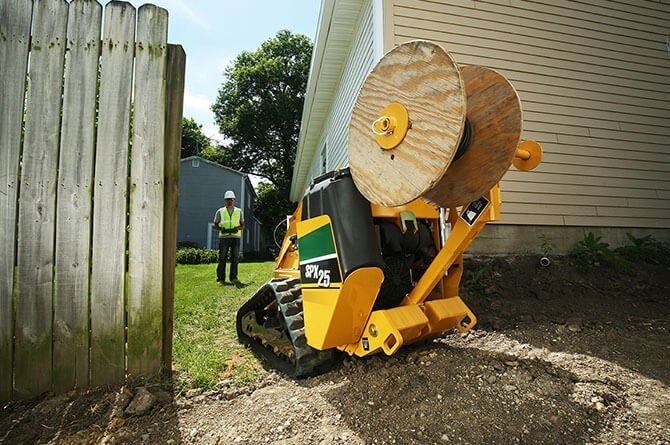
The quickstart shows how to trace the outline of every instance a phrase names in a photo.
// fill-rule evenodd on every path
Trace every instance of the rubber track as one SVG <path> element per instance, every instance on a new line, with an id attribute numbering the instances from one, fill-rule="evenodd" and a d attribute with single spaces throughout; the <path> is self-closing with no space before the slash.
<path id="1" fill-rule="evenodd" d="M 238 338 L 240 342 L 251 347 L 254 352 L 262 357 L 274 368 L 279 370 L 292 378 L 299 379 L 319 374 L 330 368 L 336 361 L 334 349 L 322 351 L 317 350 L 307 345 L 304 328 L 304 319 L 300 281 L 297 277 L 287 279 L 274 279 L 267 282 L 237 311 L 237 326 Z M 254 310 L 261 310 L 271 303 L 274 298 L 277 302 L 282 316 L 281 322 L 286 328 L 295 353 L 296 363 L 292 363 L 285 357 L 274 353 L 269 349 L 243 332 L 241 321 L 244 315 Z"/>

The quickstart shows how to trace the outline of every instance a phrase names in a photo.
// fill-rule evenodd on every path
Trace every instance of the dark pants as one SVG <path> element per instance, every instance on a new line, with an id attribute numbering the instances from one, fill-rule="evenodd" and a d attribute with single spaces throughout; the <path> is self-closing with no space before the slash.
<path id="1" fill-rule="evenodd" d="M 226 271 L 226 262 L 229 250 L 231 253 L 230 281 L 237 280 L 238 270 L 238 265 L 240 242 L 240 238 L 220 238 L 219 247 L 219 260 L 217 270 L 217 280 L 222 282 L 225 281 Z"/>

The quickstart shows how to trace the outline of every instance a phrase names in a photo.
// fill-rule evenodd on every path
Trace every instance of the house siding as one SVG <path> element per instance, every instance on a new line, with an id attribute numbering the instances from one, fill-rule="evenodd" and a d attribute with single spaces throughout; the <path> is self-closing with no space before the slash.
<path id="1" fill-rule="evenodd" d="M 194 168 L 193 159 L 183 159 L 180 165 L 180 196 L 179 200 L 177 242 L 194 242 L 203 248 L 207 246 L 207 232 L 208 224 L 213 222 L 216 210 L 225 205 L 223 197 L 225 191 L 232 190 L 237 197 L 236 205 L 242 209 L 246 223 L 242 239 L 242 252 L 256 252 L 262 249 L 260 224 L 253 214 L 253 200 L 255 193 L 243 174 L 209 163 L 202 159 L 198 160 L 198 166 Z M 218 248 L 217 235 L 213 230 L 212 237 L 213 248 Z"/>
<path id="2" fill-rule="evenodd" d="M 365 0 L 355 30 L 355 37 L 352 44 L 347 61 L 343 69 L 338 87 L 314 157 L 311 163 L 308 177 L 313 178 L 319 175 L 322 167 L 320 154 L 323 147 L 326 146 L 326 169 L 330 170 L 348 165 L 348 152 L 347 147 L 348 127 L 351 114 L 356 97 L 367 75 L 376 64 L 374 42 L 373 5 L 371 0 Z"/>
<path id="3" fill-rule="evenodd" d="M 502 220 L 505 224 L 593 227 L 670 228 L 670 56 L 667 39 L 670 34 L 670 5 L 649 0 L 608 2 L 595 1 L 505 0 L 470 1 L 464 0 L 393 0 L 393 43 L 397 45 L 412 39 L 427 39 L 439 43 L 453 55 L 458 63 L 483 65 L 496 69 L 506 76 L 518 90 L 524 112 L 524 139 L 537 139 L 544 147 L 544 162 L 533 172 L 508 171 L 502 182 L 503 195 Z"/>

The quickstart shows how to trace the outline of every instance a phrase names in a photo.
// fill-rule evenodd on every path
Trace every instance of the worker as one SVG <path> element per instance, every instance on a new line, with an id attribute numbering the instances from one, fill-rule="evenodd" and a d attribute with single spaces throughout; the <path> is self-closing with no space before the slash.
<path id="1" fill-rule="evenodd" d="M 225 283 L 226 269 L 226 261 L 229 250 L 231 254 L 230 281 L 233 283 L 238 283 L 238 264 L 241 234 L 245 224 L 241 208 L 235 207 L 235 193 L 229 190 L 224 193 L 225 206 L 217 210 L 214 221 L 214 228 L 219 231 L 219 260 L 217 270 L 217 282 Z"/>

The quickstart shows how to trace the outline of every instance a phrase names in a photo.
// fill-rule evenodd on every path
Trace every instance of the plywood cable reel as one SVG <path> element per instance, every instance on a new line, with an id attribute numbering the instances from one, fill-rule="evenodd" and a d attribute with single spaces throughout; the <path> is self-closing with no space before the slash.
<path id="1" fill-rule="evenodd" d="M 459 66 L 447 51 L 435 43 L 424 41 L 411 41 L 395 48 L 383 57 L 368 76 L 355 103 L 349 128 L 349 159 L 352 175 L 359 191 L 371 202 L 385 206 L 399 206 L 420 198 L 444 208 L 463 206 L 477 199 L 497 184 L 513 162 L 521 170 L 531 169 L 539 164 L 542 154 L 540 145 L 530 140 L 519 147 L 522 125 L 522 110 L 516 90 L 500 73 L 482 66 Z"/>

